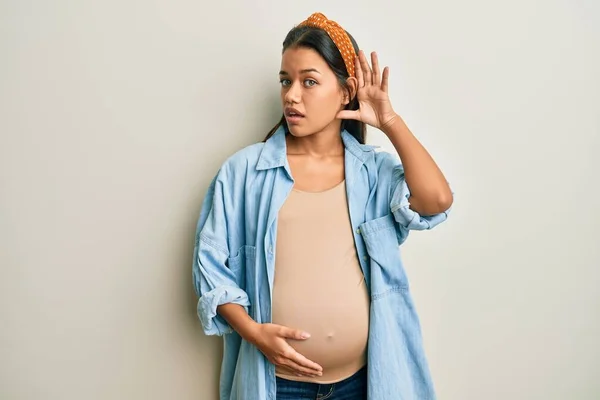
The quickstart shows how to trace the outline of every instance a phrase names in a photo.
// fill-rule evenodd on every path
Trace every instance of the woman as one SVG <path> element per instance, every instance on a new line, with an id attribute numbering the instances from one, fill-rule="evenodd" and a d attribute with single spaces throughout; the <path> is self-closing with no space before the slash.
<path id="1" fill-rule="evenodd" d="M 219 398 L 250 400 L 281 399 L 433 399 L 435 395 L 421 341 L 420 328 L 398 249 L 411 230 L 430 229 L 446 219 L 453 197 L 444 175 L 392 107 L 388 95 L 388 67 L 381 74 L 376 53 L 371 53 L 371 65 L 352 37 L 336 23 L 317 12 L 289 32 L 283 44 L 280 76 L 283 117 L 263 142 L 242 149 L 225 162 L 213 180 L 204 201 L 197 228 L 193 270 L 195 288 L 199 297 L 198 314 L 207 335 L 224 335 L 224 348 Z M 365 145 L 366 124 L 382 130 L 392 142 L 400 158 Z"/>

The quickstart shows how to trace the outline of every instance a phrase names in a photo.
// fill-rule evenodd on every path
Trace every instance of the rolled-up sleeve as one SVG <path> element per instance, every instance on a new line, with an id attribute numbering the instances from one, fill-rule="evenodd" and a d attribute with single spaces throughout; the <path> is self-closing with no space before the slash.
<path id="1" fill-rule="evenodd" d="M 227 242 L 227 221 L 225 215 L 225 203 L 222 198 L 227 194 L 224 186 L 225 172 L 221 171 L 212 181 L 204 201 L 196 229 L 193 264 L 193 282 L 196 293 L 199 298 L 197 305 L 197 313 L 206 335 L 223 335 L 234 331 L 222 316 L 217 313 L 217 307 L 223 304 L 231 303 L 238 304 L 248 309 L 250 305 L 248 295 L 237 283 L 235 273 L 228 267 L 229 252 Z"/>
<path id="2" fill-rule="evenodd" d="M 428 230 L 433 228 L 446 220 L 452 207 L 442 212 L 432 215 L 422 215 L 410 208 L 410 190 L 406 182 L 405 177 L 404 169 L 401 163 L 390 154 L 385 155 L 386 160 L 382 163 L 380 173 L 391 173 L 389 201 L 390 205 L 390 210 L 394 218 L 398 225 L 398 240 L 401 244 L 407 239 L 408 235 L 411 230 Z"/>

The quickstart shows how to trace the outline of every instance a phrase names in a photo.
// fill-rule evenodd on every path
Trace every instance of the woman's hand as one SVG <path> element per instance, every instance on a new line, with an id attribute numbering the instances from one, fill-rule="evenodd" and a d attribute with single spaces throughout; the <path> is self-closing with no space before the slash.
<path id="1" fill-rule="evenodd" d="M 358 82 L 357 95 L 359 106 L 359 110 L 343 110 L 338 113 L 337 118 L 342 119 L 353 119 L 361 121 L 376 128 L 383 130 L 393 122 L 397 117 L 391 105 L 388 94 L 389 67 L 385 67 L 381 75 L 376 51 L 371 53 L 371 57 L 373 70 L 369 65 L 364 52 L 361 50 L 355 61 L 356 67 L 356 78 Z"/>
<path id="2" fill-rule="evenodd" d="M 294 350 L 287 341 L 286 339 L 301 340 L 306 340 L 311 336 L 304 332 L 279 325 L 266 323 L 258 325 L 253 336 L 253 343 L 266 357 L 271 363 L 293 375 L 311 377 L 322 376 L 322 367 L 308 359 Z"/>

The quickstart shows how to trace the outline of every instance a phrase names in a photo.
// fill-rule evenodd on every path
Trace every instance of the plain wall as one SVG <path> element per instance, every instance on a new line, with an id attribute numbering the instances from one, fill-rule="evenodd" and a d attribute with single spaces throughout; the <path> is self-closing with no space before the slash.
<path id="1" fill-rule="evenodd" d="M 221 163 L 236 150 L 262 139 L 280 116 L 278 73 L 282 40 L 289 29 L 317 10 L 348 28 L 365 51 L 377 50 L 382 64 L 390 66 L 391 102 L 442 168 L 457 195 L 450 219 L 433 231 L 413 233 L 402 250 L 423 327 L 425 345 L 440 400 L 590 400 L 600 398 L 600 236 L 599 152 L 600 148 L 600 3 L 593 0 L 430 1 L 426 2 L 268 1 L 32 1 L 2 0 L 0 12 L 0 398 L 8 400 L 216 399 L 221 338 L 203 336 L 196 314 L 191 272 L 194 229 L 207 185 Z M 373 129 L 369 141 L 394 151 L 386 137 Z"/>

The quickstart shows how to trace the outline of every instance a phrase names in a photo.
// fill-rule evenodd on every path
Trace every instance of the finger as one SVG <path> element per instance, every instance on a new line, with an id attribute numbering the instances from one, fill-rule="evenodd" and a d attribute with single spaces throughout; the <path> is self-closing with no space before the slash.
<path id="1" fill-rule="evenodd" d="M 383 73 L 381 87 L 383 91 L 387 93 L 388 92 L 389 80 L 389 67 L 385 67 Z"/>
<path id="2" fill-rule="evenodd" d="M 285 373 L 289 375 L 302 376 L 318 376 L 316 372 L 310 373 L 304 373 L 300 372 L 292 366 L 295 364 L 288 360 L 289 361 L 286 361 L 287 364 L 282 363 L 276 364 L 278 369 Z M 300 366 L 297 367 L 301 368 Z"/>
<path id="3" fill-rule="evenodd" d="M 371 54 L 371 58 L 373 70 L 373 84 L 378 86 L 381 84 L 381 80 L 378 57 L 376 52 L 372 52 Z"/>
<path id="4" fill-rule="evenodd" d="M 286 338 L 300 340 L 304 340 L 309 338 L 310 334 L 307 332 L 282 326 L 280 332 L 280 336 Z"/>
<path id="5" fill-rule="evenodd" d="M 355 59 L 355 70 L 356 78 L 358 82 L 358 88 L 360 91 L 360 88 L 364 87 L 365 84 L 364 79 L 362 68 L 361 66 L 359 57 L 357 56 Z"/>
<path id="6" fill-rule="evenodd" d="M 323 368 L 318 364 L 306 358 L 306 357 L 294 350 L 294 351 L 295 352 L 290 355 L 289 359 L 297 364 L 302 367 L 314 371 L 318 372 L 322 372 Z"/>
<path id="7" fill-rule="evenodd" d="M 336 118 L 338 119 L 347 119 L 360 120 L 360 114 L 359 110 L 343 110 L 337 113 Z"/>
<path id="8" fill-rule="evenodd" d="M 307 376 L 303 374 L 296 371 L 292 368 L 284 365 L 279 365 L 278 368 L 284 373 L 288 375 L 295 376 Z"/>
<path id="9" fill-rule="evenodd" d="M 322 376 L 322 371 L 320 371 L 305 367 L 297 363 L 290 359 L 287 359 L 284 365 L 285 367 L 292 370 L 293 374 L 297 375 L 314 377 L 318 376 Z"/>
<path id="10" fill-rule="evenodd" d="M 362 70 L 364 77 L 364 81 L 366 86 L 371 85 L 372 81 L 372 72 L 365 55 L 363 51 L 361 49 L 360 54 L 360 61 Z"/>

